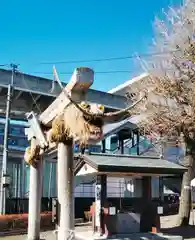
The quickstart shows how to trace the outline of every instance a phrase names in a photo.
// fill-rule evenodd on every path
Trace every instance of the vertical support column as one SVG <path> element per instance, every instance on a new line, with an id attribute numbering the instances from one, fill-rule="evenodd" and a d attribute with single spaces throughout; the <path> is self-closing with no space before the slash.
<path id="1" fill-rule="evenodd" d="M 132 132 L 132 147 L 134 147 L 135 143 L 135 138 L 134 129 Z"/>
<path id="2" fill-rule="evenodd" d="M 25 192 L 25 181 L 26 183 L 25 174 L 25 164 L 24 159 L 21 159 L 20 170 L 21 174 L 20 181 L 20 197 L 23 198 L 24 198 Z"/>
<path id="3" fill-rule="evenodd" d="M 162 204 L 164 200 L 164 190 L 163 177 L 159 176 L 159 196 L 161 203 Z"/>
<path id="4" fill-rule="evenodd" d="M 105 153 L 106 151 L 106 143 L 104 138 L 102 141 L 102 153 Z"/>
<path id="5" fill-rule="evenodd" d="M 124 141 L 121 137 L 120 142 L 120 150 L 121 154 L 124 154 Z"/>
<path id="6" fill-rule="evenodd" d="M 13 187 L 14 197 L 17 198 L 17 164 L 15 163 L 13 163 Z M 17 213 L 17 210 L 16 211 Z"/>
<path id="7" fill-rule="evenodd" d="M 134 130 L 132 130 L 131 135 L 131 141 L 132 145 L 131 143 L 131 148 L 129 148 L 129 154 L 133 153 L 132 152 L 132 148 L 134 147 L 135 143 L 135 137 Z"/>
<path id="8" fill-rule="evenodd" d="M 124 140 L 123 133 L 121 132 L 119 132 L 118 135 L 119 147 L 121 155 L 122 154 L 124 154 Z"/>
<path id="9" fill-rule="evenodd" d="M 163 177 L 161 176 L 159 176 L 159 196 L 161 203 L 162 204 L 164 200 L 164 188 Z M 161 151 L 161 159 L 165 158 L 164 157 L 165 144 L 162 134 L 161 135 L 160 139 Z"/>
<path id="10" fill-rule="evenodd" d="M 160 228 L 160 219 L 158 214 L 157 213 L 157 207 L 152 202 L 152 197 L 151 180 L 152 180 L 150 176 L 144 176 L 142 179 L 142 207 L 143 207 L 141 215 L 140 224 L 140 231 L 143 232 L 158 232 Z"/>
<path id="11" fill-rule="evenodd" d="M 142 196 L 144 201 L 147 202 L 151 201 L 152 197 L 152 190 L 151 181 L 151 177 L 149 176 L 144 176 L 142 179 Z"/>
<path id="12" fill-rule="evenodd" d="M 138 129 L 137 131 L 136 138 L 137 136 L 136 141 L 137 151 L 137 155 L 140 155 L 140 151 L 139 146 L 140 148 L 139 144 L 140 140 L 140 135 Z"/>
<path id="13" fill-rule="evenodd" d="M 49 168 L 50 166 L 49 176 L 48 191 L 48 198 L 50 199 L 52 195 L 52 176 L 53 168 L 53 164 L 51 161 Z"/>
<path id="14" fill-rule="evenodd" d="M 74 231 L 74 171 L 73 166 L 74 168 L 73 146 L 73 141 L 71 140 L 66 142 L 66 144 L 62 143 L 58 143 L 58 160 L 57 167 L 58 174 L 57 172 L 58 178 L 58 199 L 60 211 L 59 220 L 58 236 L 58 240 L 67 240 L 72 235 L 72 231 Z"/>
<path id="15" fill-rule="evenodd" d="M 29 194 L 29 203 L 28 222 L 28 240 L 39 240 L 40 238 L 40 222 L 41 216 L 40 218 L 41 206 L 42 191 L 43 177 L 43 166 L 42 159 L 40 159 L 35 169 L 33 166 L 30 166 L 30 175 Z M 32 139 L 32 148 L 34 144 L 35 146 L 36 140 Z"/>
<path id="16" fill-rule="evenodd" d="M 19 194 L 20 188 L 19 187 L 20 183 L 20 179 L 21 175 L 20 176 L 19 169 L 20 165 L 18 163 L 14 166 L 16 166 L 16 194 L 15 194 L 17 199 L 18 197 L 19 199 Z"/>
<path id="17" fill-rule="evenodd" d="M 107 176 L 105 175 L 98 175 L 97 178 L 95 190 L 95 205 L 96 209 L 95 214 L 96 218 L 95 222 L 96 224 L 96 228 L 97 230 L 101 235 L 105 233 L 104 224 L 104 218 L 103 209 L 105 206 L 105 205 L 107 198 Z"/>

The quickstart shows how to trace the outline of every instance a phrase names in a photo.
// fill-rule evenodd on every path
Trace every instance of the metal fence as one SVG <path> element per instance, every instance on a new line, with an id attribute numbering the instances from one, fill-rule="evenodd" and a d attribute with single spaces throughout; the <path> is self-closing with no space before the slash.
<path id="1" fill-rule="evenodd" d="M 11 199 L 7 199 L 6 203 L 6 212 L 7 214 L 28 213 L 28 198 L 22 198 L 24 199 L 18 198 L 13 198 Z M 90 210 L 90 206 L 92 205 L 95 200 L 95 198 L 75 198 L 75 217 L 78 218 L 83 218 L 84 216 L 84 212 Z M 108 201 L 119 209 L 122 208 L 130 208 L 137 205 L 139 210 L 139 205 L 141 204 L 142 200 L 139 198 L 131 198 L 133 199 L 125 198 L 108 198 Z M 43 212 L 48 211 L 52 211 L 52 198 L 42 198 L 41 203 L 41 211 Z"/>
<path id="2" fill-rule="evenodd" d="M 134 178 L 108 178 L 107 185 L 107 200 L 111 205 L 115 206 L 119 209 L 132 210 L 137 212 L 141 211 L 141 208 L 144 204 L 144 200 L 141 198 L 142 194 L 142 183 L 141 179 Z M 75 200 L 75 218 L 84 218 L 85 212 L 90 210 L 90 206 L 92 205 L 95 200 L 95 182 L 93 181 L 86 184 L 82 183 L 76 187 L 74 192 Z M 10 214 L 23 213 L 28 213 L 28 196 L 24 198 L 8 198 L 6 202 L 6 213 Z M 48 211 L 52 211 L 52 197 L 42 197 L 41 204 L 41 211 L 43 212 Z M 152 189 L 153 201 L 159 202 L 159 181 L 153 181 L 152 185 Z"/>

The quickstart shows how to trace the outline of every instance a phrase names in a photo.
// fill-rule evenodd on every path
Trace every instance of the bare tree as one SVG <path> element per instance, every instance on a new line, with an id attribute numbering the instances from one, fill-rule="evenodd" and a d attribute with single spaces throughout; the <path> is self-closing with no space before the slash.
<path id="1" fill-rule="evenodd" d="M 140 59 L 142 65 L 149 73 L 149 79 L 140 85 L 134 91 L 142 89 L 148 92 L 148 97 L 146 101 L 144 100 L 135 107 L 131 113 L 139 113 L 141 117 L 138 124 L 140 128 L 144 127 L 149 133 L 156 133 L 167 138 L 173 138 L 182 144 L 185 143 L 186 154 L 185 158 L 181 163 L 189 169 L 183 176 L 179 214 L 179 219 L 178 223 L 181 225 L 188 225 L 190 213 L 190 181 L 195 177 L 195 0 L 186 0 L 183 4 L 177 8 L 169 8 L 167 12 L 164 12 L 165 20 L 155 19 L 155 38 L 152 51 L 159 54 L 152 54 L 146 61 Z"/>

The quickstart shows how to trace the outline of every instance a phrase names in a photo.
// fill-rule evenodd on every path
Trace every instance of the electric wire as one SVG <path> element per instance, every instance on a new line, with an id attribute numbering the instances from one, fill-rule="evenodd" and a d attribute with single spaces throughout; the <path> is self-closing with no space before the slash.
<path id="1" fill-rule="evenodd" d="M 138 58 L 142 57 L 159 56 L 163 55 L 168 54 L 174 53 L 180 51 L 178 48 L 177 50 L 169 51 L 163 51 L 150 53 L 136 54 L 127 56 L 111 57 L 106 58 L 88 59 L 75 60 L 63 61 L 58 61 L 48 62 L 44 62 L 34 63 L 37 65 L 48 65 L 63 64 L 80 63 L 95 62 L 112 61 L 122 60 Z M 10 67 L 11 64 L 0 64 L 0 67 Z M 17 64 L 17 66 L 19 65 L 21 64 Z"/>
<path id="2" fill-rule="evenodd" d="M 128 56 L 114 57 L 103 58 L 95 59 L 74 60 L 64 61 L 43 62 L 36 63 L 34 64 L 41 65 L 47 65 L 66 64 L 77 63 L 98 62 L 111 61 L 122 60 L 138 58 L 145 57 L 155 56 L 159 56 L 172 53 L 178 52 L 180 50 L 176 50 L 172 51 L 167 51 L 161 52 L 163 51 L 151 53 L 137 54 L 132 55 Z M 132 72 L 128 70 L 117 70 L 113 71 L 105 71 L 95 72 L 100 74 L 113 73 L 119 73 Z M 10 64 L 0 64 L 0 67 L 10 67 Z M 35 72 L 33 73 L 40 74 L 49 74 L 51 73 L 43 72 Z M 71 73 L 67 72 L 63 72 L 60 74 L 72 74 L 72 71 Z M 21 64 L 16 64 L 19 65 Z"/>
<path id="3" fill-rule="evenodd" d="M 74 60 L 64 61 L 45 62 L 41 62 L 38 64 L 42 65 L 46 65 L 61 64 L 66 64 L 79 63 L 92 62 L 96 62 L 111 61 L 122 60 L 131 59 L 139 57 L 146 57 L 162 55 L 178 52 L 180 50 L 173 50 L 175 51 L 159 52 L 149 53 L 141 54 L 137 54 L 128 56 L 114 57 L 105 58 L 93 59 Z"/>
<path id="4" fill-rule="evenodd" d="M 115 70 L 111 71 L 95 71 L 95 74 L 105 74 L 120 73 L 130 73 L 133 71 L 127 70 Z M 43 72 L 39 71 L 41 72 L 31 72 L 34 74 L 42 74 L 49 75 L 53 73 L 51 72 Z M 60 74 L 65 75 L 70 75 L 74 72 L 61 72 L 59 71 Z"/>
<path id="5" fill-rule="evenodd" d="M 38 63 L 42 65 L 51 64 L 61 64 L 76 63 L 89 62 L 93 62 L 112 61 L 129 59 L 145 57 L 161 55 L 168 54 L 180 51 L 178 50 L 174 50 L 176 51 L 160 52 L 153 53 L 139 54 L 134 55 L 119 57 L 114 57 L 106 58 L 82 60 L 63 61 L 53 62 L 46 62 Z M 119 73 L 129 73 L 132 71 L 124 70 L 117 70 L 113 71 L 98 71 L 94 73 L 100 74 L 104 74 Z M 31 91 L 29 91 L 30 94 L 35 105 L 40 113 L 41 113 L 41 110 L 37 103 L 37 102 L 33 95 Z M 24 73 L 19 71 L 16 72 L 20 72 L 22 75 L 22 79 L 27 89 L 30 89 L 26 81 L 25 80 Z M 35 72 L 33 73 L 40 74 L 52 74 L 52 72 Z M 6 67 L 11 66 L 10 64 L 0 64 L 0 67 Z M 71 72 L 60 72 L 60 74 L 68 75 L 73 73 Z M 18 63 L 17 65 L 19 65 Z"/>

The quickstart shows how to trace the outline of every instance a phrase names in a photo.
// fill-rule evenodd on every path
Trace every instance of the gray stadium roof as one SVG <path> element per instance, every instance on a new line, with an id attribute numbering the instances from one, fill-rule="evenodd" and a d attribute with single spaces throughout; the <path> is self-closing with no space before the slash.
<path id="1" fill-rule="evenodd" d="M 12 104 L 12 109 L 11 113 L 13 118 L 25 119 L 24 113 L 27 112 L 34 111 L 40 113 L 39 110 L 43 111 L 49 106 L 56 96 L 58 96 L 61 91 L 57 83 L 54 83 L 54 88 L 53 85 L 52 80 L 26 74 L 20 72 L 16 72 L 14 78 L 14 90 L 15 88 Z M 83 97 L 83 96 L 79 97 L 78 91 L 73 93 L 73 97 L 75 101 L 80 101 L 84 100 L 86 101 L 93 102 L 105 105 L 105 107 L 112 109 L 121 109 L 126 107 L 126 98 L 122 96 L 115 95 L 93 89 L 89 89 L 87 96 Z M 7 87 L 11 80 L 11 71 L 2 69 L 0 69 L 0 117 L 5 115 Z M 64 87 L 67 84 L 63 83 Z"/>

